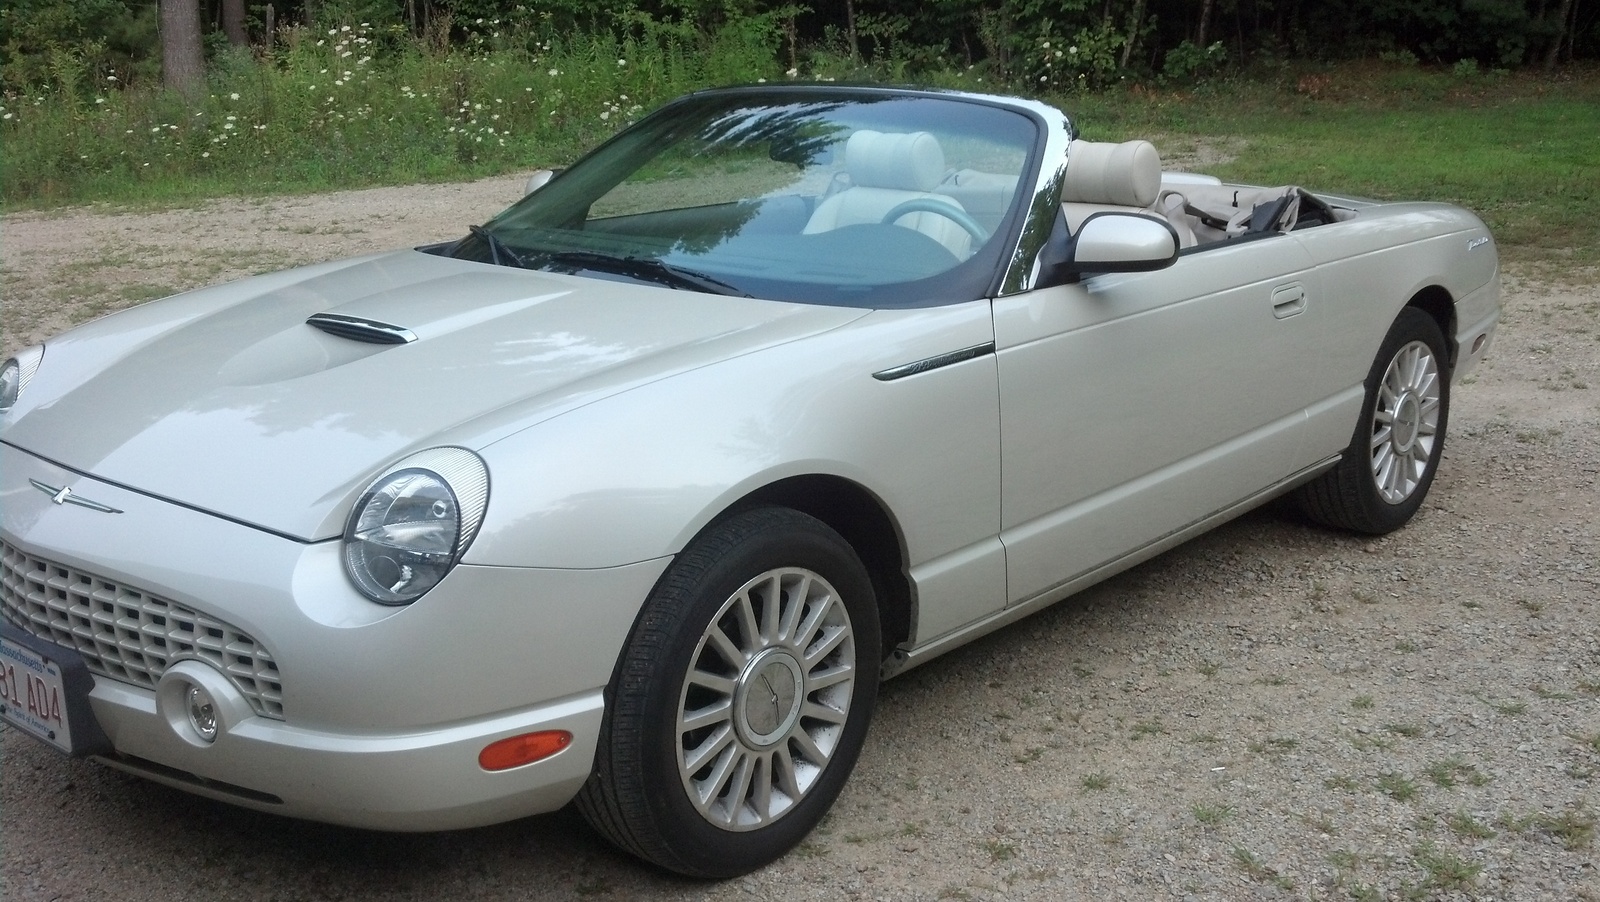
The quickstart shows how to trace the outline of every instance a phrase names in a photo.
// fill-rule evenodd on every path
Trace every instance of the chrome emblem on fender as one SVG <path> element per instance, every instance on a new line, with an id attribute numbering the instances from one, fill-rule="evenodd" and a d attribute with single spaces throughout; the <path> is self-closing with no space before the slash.
<path id="1" fill-rule="evenodd" d="M 1468 241 L 1467 249 L 1469 252 L 1490 242 L 1490 238 L 1487 236 L 1479 236 Z"/>
<path id="2" fill-rule="evenodd" d="M 58 487 L 52 486 L 35 479 L 29 479 L 30 484 L 37 489 L 51 496 L 51 500 L 58 505 L 71 504 L 106 513 L 121 513 L 124 511 L 88 499 L 74 494 L 70 487 Z"/>

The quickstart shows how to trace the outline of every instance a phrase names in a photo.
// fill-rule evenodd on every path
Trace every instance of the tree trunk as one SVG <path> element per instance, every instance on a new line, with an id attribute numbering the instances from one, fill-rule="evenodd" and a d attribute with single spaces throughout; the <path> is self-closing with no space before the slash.
<path id="1" fill-rule="evenodd" d="M 853 60 L 860 58 L 857 32 L 856 27 L 854 4 L 853 0 L 845 0 L 845 6 L 847 29 L 847 35 L 851 56 Z"/>
<path id="2" fill-rule="evenodd" d="M 1206 45 L 1209 25 L 1215 0 L 1203 0 L 1201 14 L 1196 42 L 1197 46 L 1203 49 Z"/>
<path id="3" fill-rule="evenodd" d="M 1558 23 L 1558 28 L 1552 38 L 1543 59 L 1543 68 L 1547 71 L 1553 70 L 1559 62 L 1560 52 L 1567 38 L 1575 10 L 1573 0 L 1563 0 L 1555 17 Z"/>
<path id="4" fill-rule="evenodd" d="M 1136 45 L 1142 22 L 1145 5 L 1145 0 L 1136 0 L 1129 30 L 1129 34 L 1125 44 L 1121 60 L 1121 68 L 1126 69 Z"/>
<path id="5" fill-rule="evenodd" d="M 198 0 L 159 0 L 163 80 L 166 87 L 192 99 L 204 91 L 204 62 L 201 38 L 201 20 Z"/>
<path id="6" fill-rule="evenodd" d="M 245 0 L 222 0 L 221 7 L 221 19 L 222 29 L 230 44 L 235 47 L 244 47 L 248 45 L 248 38 L 245 27 Z"/>

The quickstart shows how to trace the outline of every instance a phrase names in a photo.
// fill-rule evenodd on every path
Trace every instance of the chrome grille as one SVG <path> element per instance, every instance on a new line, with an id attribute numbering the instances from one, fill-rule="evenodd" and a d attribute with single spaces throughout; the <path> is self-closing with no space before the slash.
<path id="1" fill-rule="evenodd" d="M 0 608 L 6 620 L 34 635 L 79 652 L 93 674 L 152 689 L 169 666 L 184 659 L 202 660 L 224 673 L 240 689 L 258 715 L 283 720 L 282 687 L 277 666 L 267 649 L 237 627 L 169 600 L 19 551 L 8 543 L 0 542 Z"/>

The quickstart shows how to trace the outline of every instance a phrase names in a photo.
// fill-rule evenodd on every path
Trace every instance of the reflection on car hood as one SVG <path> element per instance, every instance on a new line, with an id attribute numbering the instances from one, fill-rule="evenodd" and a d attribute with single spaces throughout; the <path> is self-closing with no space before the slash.
<path id="1" fill-rule="evenodd" d="M 50 343 L 44 364 L 3 436 L 6 442 L 100 478 L 299 538 L 324 538 L 339 532 L 351 495 L 392 461 L 416 449 L 444 443 L 478 446 L 579 405 L 685 370 L 843 325 L 865 311 L 751 300 L 490 266 L 409 251 L 244 280 L 134 309 L 75 330 Z M 343 338 L 305 324 L 319 312 L 377 321 L 415 333 L 411 344 L 379 344 Z"/>

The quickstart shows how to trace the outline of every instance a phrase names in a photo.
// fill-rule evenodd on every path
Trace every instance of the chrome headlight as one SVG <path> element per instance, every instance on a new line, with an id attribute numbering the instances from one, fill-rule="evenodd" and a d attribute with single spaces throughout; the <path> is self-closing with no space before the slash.
<path id="1" fill-rule="evenodd" d="M 7 412 L 13 407 L 42 362 L 44 347 L 40 344 L 22 350 L 17 356 L 7 360 L 0 371 L 0 414 Z"/>
<path id="2" fill-rule="evenodd" d="M 440 582 L 462 556 L 483 522 L 489 488 L 487 467 L 477 455 L 462 448 L 446 447 L 423 451 L 401 460 L 367 487 L 353 509 L 345 531 L 345 568 L 352 582 L 367 597 L 384 605 L 410 604 Z"/>

